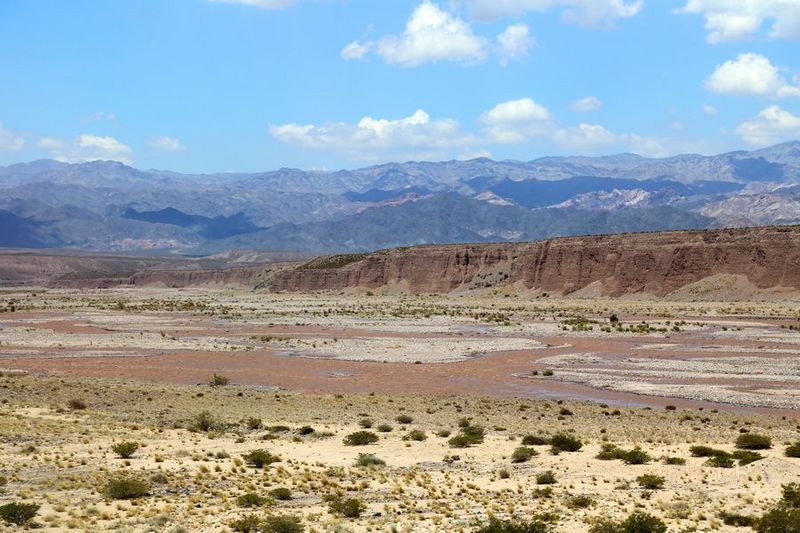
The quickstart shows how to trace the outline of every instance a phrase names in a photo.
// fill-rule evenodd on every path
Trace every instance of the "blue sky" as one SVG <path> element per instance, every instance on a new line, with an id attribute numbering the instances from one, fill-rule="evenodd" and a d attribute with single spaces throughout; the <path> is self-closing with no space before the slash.
<path id="1" fill-rule="evenodd" d="M 527 160 L 545 155 L 632 152 L 658 156 L 687 152 L 712 153 L 735 149 L 748 149 L 800 138 L 800 0 L 412 0 L 2 0 L 0 7 L 0 164 L 50 157 L 68 161 L 114 158 L 140 167 L 195 172 L 262 170 L 286 166 L 331 169 L 356 167 L 390 160 L 467 158 L 481 156 Z"/>

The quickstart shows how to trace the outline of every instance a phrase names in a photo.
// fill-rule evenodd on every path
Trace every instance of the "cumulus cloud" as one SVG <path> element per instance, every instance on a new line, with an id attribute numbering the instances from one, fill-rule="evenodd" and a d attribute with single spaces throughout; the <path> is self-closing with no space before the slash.
<path id="1" fill-rule="evenodd" d="M 782 77 L 778 68 L 773 65 L 766 57 L 753 53 L 742 53 L 734 60 L 730 60 L 718 65 L 714 71 L 705 83 L 706 88 L 712 92 L 724 94 L 742 94 L 778 97 L 795 96 L 800 96 L 800 87 L 796 84 L 791 84 Z"/>
<path id="2" fill-rule="evenodd" d="M 703 104 L 702 108 L 704 113 L 711 116 L 719 114 L 718 113 L 718 109 L 714 106 L 710 104 Z"/>
<path id="3" fill-rule="evenodd" d="M 613 24 L 615 20 L 634 16 L 639 13 L 643 5 L 643 0 L 464 0 L 467 5 L 472 16 L 482 20 L 491 20 L 504 17 L 519 17 L 529 11 L 544 12 L 556 9 L 561 9 L 565 20 L 587 26 L 608 26 Z"/>
<path id="4" fill-rule="evenodd" d="M 746 142 L 754 146 L 765 146 L 800 138 L 800 117 L 793 114 L 777 106 L 773 105 L 764 109 L 754 118 L 739 125 L 737 131 Z"/>
<path id="5" fill-rule="evenodd" d="M 363 43 L 357 40 L 354 40 L 343 48 L 340 53 L 341 57 L 349 60 L 362 58 L 369 52 L 373 45 L 372 41 Z"/>
<path id="6" fill-rule="evenodd" d="M 82 162 L 98 160 L 111 160 L 131 165 L 132 149 L 115 138 L 110 136 L 100 136 L 89 134 L 82 134 L 77 138 L 69 142 L 57 138 L 45 137 L 39 139 L 38 145 L 50 152 L 52 157 L 60 161 L 69 162 Z"/>
<path id="7" fill-rule="evenodd" d="M 25 139 L 21 136 L 3 127 L 2 123 L 0 123 L 0 151 L 21 151 L 25 145 Z"/>
<path id="8" fill-rule="evenodd" d="M 357 160 L 366 161 L 382 160 L 387 158 L 428 159 L 440 158 L 447 155 L 451 149 L 469 147 L 475 143 L 474 136 L 461 132 L 459 123 L 451 118 L 433 120 L 424 110 L 418 110 L 410 116 L 398 119 L 377 119 L 367 116 L 355 124 L 339 122 L 322 125 L 303 125 L 291 123 L 271 126 L 270 133 L 277 141 L 309 148 L 329 150 Z"/>
<path id="9" fill-rule="evenodd" d="M 769 37 L 793 40 L 800 39 L 800 0 L 687 0 L 680 12 L 703 15 L 709 43 L 717 43 L 745 39 L 765 32 Z"/>
<path id="10" fill-rule="evenodd" d="M 485 132 L 488 139 L 492 142 L 504 144 L 514 144 L 522 142 L 529 137 L 546 135 L 552 128 L 550 123 L 551 117 L 550 111 L 544 106 L 529 98 L 523 98 L 500 103 L 481 115 L 480 120 L 486 127 Z"/>
<path id="11" fill-rule="evenodd" d="M 219 3 L 239 4 L 251 6 L 269 10 L 274 10 L 286 8 L 296 3 L 298 0 L 208 0 L 212 2 Z"/>
<path id="12" fill-rule="evenodd" d="M 168 136 L 162 135 L 149 140 L 148 145 L 152 148 L 159 151 L 172 153 L 185 151 L 186 147 L 181 143 L 179 139 Z"/>
<path id="13" fill-rule="evenodd" d="M 485 59 L 487 42 L 485 38 L 476 35 L 469 24 L 427 0 L 415 8 L 402 34 L 384 37 L 378 44 L 378 52 L 388 63 L 411 67 L 430 62 L 449 60 L 470 63 L 480 62 Z"/>
<path id="14" fill-rule="evenodd" d="M 603 107 L 603 102 L 595 96 L 589 96 L 573 101 L 570 105 L 570 110 L 577 112 L 591 112 L 599 110 Z"/>
<path id="15" fill-rule="evenodd" d="M 527 56 L 529 50 L 533 45 L 535 41 L 530 34 L 529 27 L 525 24 L 515 24 L 507 27 L 497 38 L 500 49 L 501 61 L 501 65 L 506 65 L 509 61 L 521 59 Z"/>

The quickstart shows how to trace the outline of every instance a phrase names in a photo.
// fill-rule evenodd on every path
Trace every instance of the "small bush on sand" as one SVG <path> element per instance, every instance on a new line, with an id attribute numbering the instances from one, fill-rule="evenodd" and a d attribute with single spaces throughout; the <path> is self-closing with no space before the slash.
<path id="1" fill-rule="evenodd" d="M 7 523 L 21 526 L 29 523 L 34 518 L 41 505 L 30 503 L 13 502 L 0 507 L 0 518 Z"/>
<path id="2" fill-rule="evenodd" d="M 219 387 L 226 386 L 230 384 L 230 380 L 228 377 L 214 373 L 211 378 L 209 378 L 208 382 L 209 386 L 214 387 Z"/>
<path id="3" fill-rule="evenodd" d="M 379 466 L 383 466 L 386 464 L 385 461 L 379 458 L 373 454 L 367 453 L 360 453 L 356 460 L 356 466 L 363 467 Z"/>
<path id="4" fill-rule="evenodd" d="M 390 432 L 394 429 L 391 425 L 387 424 L 379 424 L 376 428 L 378 432 L 382 432 L 385 433 Z"/>
<path id="5" fill-rule="evenodd" d="M 263 449 L 257 449 L 243 455 L 244 460 L 251 466 L 258 469 L 262 468 L 276 462 L 280 462 L 280 458 Z"/>
<path id="6" fill-rule="evenodd" d="M 551 471 L 546 471 L 536 475 L 536 483 L 539 485 L 547 485 L 556 483 L 556 479 L 555 474 Z"/>
<path id="7" fill-rule="evenodd" d="M 362 446 L 376 443 L 379 439 L 378 435 L 369 431 L 358 431 L 348 435 L 343 439 L 343 443 L 348 446 Z"/>
<path id="8" fill-rule="evenodd" d="M 267 517 L 263 520 L 261 533 L 303 533 L 305 529 L 300 518 L 290 515 L 272 515 Z"/>
<path id="9" fill-rule="evenodd" d="M 545 436 L 537 435 L 525 435 L 522 439 L 522 444 L 528 446 L 542 446 L 550 444 L 550 438 Z"/>
<path id="10" fill-rule="evenodd" d="M 800 532 L 800 509 L 778 507 L 764 514 L 757 522 L 754 530 L 758 533 L 796 533 Z"/>
<path id="11" fill-rule="evenodd" d="M 269 491 L 269 495 L 276 500 L 283 501 L 287 501 L 292 500 L 292 492 L 289 488 L 283 487 L 278 487 Z"/>
<path id="12" fill-rule="evenodd" d="M 679 457 L 665 456 L 662 460 L 665 465 L 682 466 L 686 464 L 686 459 Z"/>
<path id="13" fill-rule="evenodd" d="M 138 449 L 140 445 L 136 442 L 130 441 L 123 442 L 117 443 L 111 446 L 112 451 L 116 453 L 120 458 L 126 459 L 132 457 Z"/>
<path id="14" fill-rule="evenodd" d="M 149 484 L 137 478 L 119 477 L 108 481 L 102 490 L 103 495 L 108 499 L 117 500 L 124 500 L 140 498 L 147 495 L 150 489 Z"/>
<path id="15" fill-rule="evenodd" d="M 358 518 L 367 510 L 366 506 L 359 498 L 354 498 L 342 499 L 341 497 L 333 495 L 326 498 L 329 507 L 329 511 L 333 514 L 349 518 Z"/>
<path id="16" fill-rule="evenodd" d="M 476 533 L 547 533 L 554 531 L 551 517 L 545 516 L 541 518 L 537 517 L 525 521 L 500 520 L 492 517 L 487 524 L 478 529 Z"/>
<path id="17" fill-rule="evenodd" d="M 246 493 L 239 496 L 236 501 L 239 506 L 245 508 L 252 508 L 261 507 L 265 505 L 268 501 L 268 499 L 255 493 L 251 492 L 250 493 Z"/>
<path id="18" fill-rule="evenodd" d="M 594 505 L 594 500 L 590 496 L 586 495 L 579 495 L 568 498 L 565 505 L 571 509 L 583 509 L 588 508 Z"/>
<path id="19" fill-rule="evenodd" d="M 788 507 L 800 509 L 800 484 L 796 483 L 782 484 L 782 494 L 781 505 Z"/>
<path id="20" fill-rule="evenodd" d="M 459 434 L 449 439 L 448 444 L 454 448 L 466 448 L 473 445 L 483 443 L 485 436 L 485 432 L 484 427 L 472 425 L 466 418 L 459 422 L 460 429 Z"/>
<path id="21" fill-rule="evenodd" d="M 229 523 L 229 525 L 233 531 L 243 533 L 256 533 L 262 531 L 262 520 L 258 515 L 250 514 L 241 517 Z"/>
<path id="22" fill-rule="evenodd" d="M 410 416 L 405 414 L 401 414 L 403 415 L 400 415 L 395 418 L 396 422 L 400 423 L 401 424 L 409 424 L 413 422 L 413 418 Z"/>
<path id="23" fill-rule="evenodd" d="M 245 424 L 248 429 L 252 431 L 259 430 L 263 426 L 262 419 L 255 417 L 248 417 Z"/>
<path id="24" fill-rule="evenodd" d="M 591 533 L 666 533 L 667 529 L 666 524 L 660 519 L 654 516 L 640 511 L 636 511 L 630 515 L 623 521 L 601 520 L 594 524 L 589 531 Z"/>
<path id="25" fill-rule="evenodd" d="M 217 431 L 223 428 L 223 424 L 219 421 L 208 411 L 202 411 L 192 418 L 188 425 L 188 430 L 195 432 L 202 432 Z"/>
<path id="26" fill-rule="evenodd" d="M 705 463 L 707 465 L 712 467 L 721 468 L 733 468 L 735 463 L 733 457 L 729 454 L 724 455 L 718 455 L 710 457 Z"/>
<path id="27" fill-rule="evenodd" d="M 800 458 L 800 441 L 786 447 L 785 454 L 787 457 Z"/>
<path id="28" fill-rule="evenodd" d="M 652 459 L 650 455 L 646 452 L 639 448 L 635 448 L 624 452 L 621 458 L 624 463 L 631 465 L 637 465 L 648 464 Z"/>
<path id="29" fill-rule="evenodd" d="M 760 460 L 764 458 L 764 456 L 756 452 L 748 450 L 738 450 L 732 453 L 732 457 L 738 461 L 740 466 L 743 466 L 754 462 Z"/>
<path id="30" fill-rule="evenodd" d="M 650 490 L 658 490 L 664 487 L 665 481 L 665 477 L 652 474 L 644 474 L 636 478 L 638 485 L 642 488 Z"/>
<path id="31" fill-rule="evenodd" d="M 752 450 L 760 450 L 772 448 L 772 441 L 770 437 L 751 433 L 743 433 L 737 438 L 735 444 L 737 449 Z"/>
<path id="32" fill-rule="evenodd" d="M 374 423 L 373 419 L 365 418 L 363 419 L 362 419 L 358 422 L 359 426 L 365 429 L 369 429 L 373 427 Z"/>
<path id="33" fill-rule="evenodd" d="M 691 447 L 690 448 L 690 452 L 693 457 L 704 457 L 725 456 L 730 454 L 725 451 L 713 448 L 706 446 L 696 445 Z"/>
<path id="34" fill-rule="evenodd" d="M 72 410 L 83 410 L 87 409 L 87 404 L 81 399 L 70 399 L 67 403 L 68 407 Z"/>
<path id="35" fill-rule="evenodd" d="M 564 433 L 558 433 L 560 434 L 553 435 L 550 440 L 551 449 L 551 453 L 556 454 L 563 452 L 578 452 L 582 447 L 582 442 L 577 437 Z"/>
<path id="36" fill-rule="evenodd" d="M 424 441 L 428 438 L 426 434 L 423 430 L 416 429 L 410 431 L 402 437 L 402 440 L 408 441 L 410 440 L 419 442 Z"/>
<path id="37" fill-rule="evenodd" d="M 528 461 L 539 453 L 534 449 L 526 446 L 522 446 L 517 448 L 512 452 L 511 459 L 511 463 L 523 463 Z"/>

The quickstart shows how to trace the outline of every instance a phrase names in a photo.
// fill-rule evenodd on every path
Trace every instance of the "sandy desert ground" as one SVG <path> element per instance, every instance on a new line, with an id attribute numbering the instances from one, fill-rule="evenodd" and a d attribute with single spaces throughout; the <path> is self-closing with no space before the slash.
<path id="1" fill-rule="evenodd" d="M 528 531 L 603 532 L 628 531 L 603 520 L 622 521 L 636 511 L 658 517 L 673 531 L 744 531 L 768 510 L 781 507 L 782 486 L 800 481 L 800 460 L 786 450 L 800 440 L 800 362 L 800 315 L 794 303 L 684 303 L 667 301 L 527 299 L 510 292 L 440 296 L 379 296 L 367 294 L 284 295 L 222 290 L 142 290 L 87 291 L 8 289 L 0 297 L 0 417 L 0 506 L 21 501 L 41 505 L 30 523 L 49 531 L 292 531 L 295 518 L 306 531 Z M 491 519 L 528 521 L 543 529 L 481 529 Z M 130 458 L 121 458 L 110 446 L 126 441 L 138 444 Z M 361 430 L 369 444 L 348 446 L 346 437 Z M 578 451 L 566 451 L 557 444 L 565 440 L 581 442 Z M 261 457 L 267 462 L 258 469 L 251 459 Z M 118 500 L 120 487 L 134 491 Z M 758 451 L 745 443 L 753 435 Z"/>

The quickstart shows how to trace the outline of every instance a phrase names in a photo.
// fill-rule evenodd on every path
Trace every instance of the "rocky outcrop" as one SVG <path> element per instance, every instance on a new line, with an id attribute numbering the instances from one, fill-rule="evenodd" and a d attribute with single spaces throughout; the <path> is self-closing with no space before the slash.
<path id="1" fill-rule="evenodd" d="M 515 284 L 521 288 L 555 294 L 573 294 L 591 290 L 592 294 L 613 297 L 635 295 L 664 296 L 706 279 L 725 274 L 745 280 L 758 290 L 791 293 L 800 289 L 800 226 L 785 226 L 726 230 L 686 231 L 561 238 L 531 243 L 516 243 L 424 246 L 379 251 L 345 264 L 334 259 L 326 262 L 316 261 L 274 273 L 267 283 L 272 291 L 312 291 L 325 290 L 397 288 L 413 293 L 440 293 Z"/>

